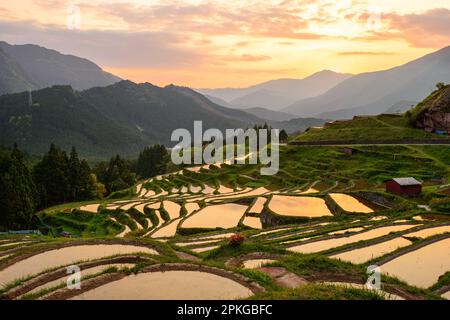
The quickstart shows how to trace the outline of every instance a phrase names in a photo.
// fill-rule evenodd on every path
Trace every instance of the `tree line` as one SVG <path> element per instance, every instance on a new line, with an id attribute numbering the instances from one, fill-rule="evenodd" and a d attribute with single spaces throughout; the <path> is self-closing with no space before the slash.
<path id="1" fill-rule="evenodd" d="M 110 160 L 96 163 L 92 166 L 85 160 L 79 157 L 74 146 L 69 154 L 52 144 L 48 152 L 41 157 L 34 164 L 30 164 L 25 154 L 15 145 L 13 149 L 0 151 L 0 230 L 11 230 L 33 228 L 32 217 L 39 210 L 56 205 L 71 202 L 101 199 L 118 191 L 129 188 L 140 178 L 148 178 L 166 172 L 169 161 L 169 156 L 165 147 L 160 145 L 148 147 L 141 151 L 137 159 L 127 160 L 119 155 L 114 156 Z"/>

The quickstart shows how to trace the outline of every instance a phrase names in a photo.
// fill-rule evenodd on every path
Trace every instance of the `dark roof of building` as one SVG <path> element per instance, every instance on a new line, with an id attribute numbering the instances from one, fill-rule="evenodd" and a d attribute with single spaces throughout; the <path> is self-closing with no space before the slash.
<path id="1" fill-rule="evenodd" d="M 400 185 L 403 186 L 408 186 L 421 185 L 423 184 L 414 178 L 412 177 L 407 177 L 403 178 L 397 178 L 391 179 Z"/>

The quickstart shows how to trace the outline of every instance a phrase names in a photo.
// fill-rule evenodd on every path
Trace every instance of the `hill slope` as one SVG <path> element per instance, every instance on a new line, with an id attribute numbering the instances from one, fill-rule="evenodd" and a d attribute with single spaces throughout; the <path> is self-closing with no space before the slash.
<path id="1" fill-rule="evenodd" d="M 325 93 L 317 97 L 301 100 L 282 110 L 282 111 L 302 116 L 317 116 L 334 119 L 365 114 L 378 114 L 384 112 L 391 106 L 401 100 L 416 101 L 421 101 L 430 93 L 438 82 L 450 82 L 450 47 L 448 47 L 401 66 L 383 71 L 360 74 L 344 81 Z"/>
<path id="2" fill-rule="evenodd" d="M 351 141 L 358 142 L 384 140 L 411 140 L 422 139 L 445 138 L 445 136 L 439 136 L 420 129 L 416 129 L 410 126 L 408 118 L 402 115 L 378 115 L 380 116 L 362 117 L 357 117 L 352 120 L 340 120 L 332 123 L 328 123 L 324 128 L 313 128 L 306 132 L 292 139 L 292 141 L 312 141 L 316 142 L 325 141 Z"/>
<path id="3" fill-rule="evenodd" d="M 66 149 L 73 145 L 77 147 L 81 155 L 92 157 L 106 157 L 118 153 L 130 155 L 137 153 L 143 146 L 156 143 L 161 143 L 169 146 L 176 143 L 170 141 L 171 133 L 177 128 L 186 128 L 192 132 L 194 120 L 203 120 L 203 130 L 214 128 L 222 130 L 229 128 L 242 128 L 251 127 L 255 124 L 262 124 L 267 121 L 242 111 L 218 106 L 200 94 L 188 88 L 169 86 L 162 88 L 148 84 L 136 84 L 130 81 L 122 81 L 109 86 L 92 88 L 84 91 L 75 91 L 69 86 L 56 86 L 32 92 L 34 105 L 30 106 L 28 102 L 28 92 L 0 96 L 0 144 L 9 145 L 17 142 L 22 149 L 31 153 L 40 154 L 47 151 L 49 144 L 53 142 Z M 312 119 L 296 119 L 296 121 L 282 122 L 267 122 L 275 128 L 286 128 L 289 132 L 302 131 L 311 125 L 322 124 L 324 120 Z"/>
<path id="4" fill-rule="evenodd" d="M 110 155 L 119 152 L 137 152 L 144 142 L 140 137 L 137 132 L 121 126 L 112 120 L 107 118 L 79 93 L 68 86 L 56 86 L 32 92 L 35 106 L 28 106 L 28 92 L 0 96 L 0 130 L 2 134 L 0 138 L 0 144 L 7 145 L 18 143 L 21 148 L 31 153 L 40 154 L 47 151 L 49 144 L 53 142 L 67 149 L 74 145 L 79 149 L 80 153 L 87 156 Z"/>
<path id="5" fill-rule="evenodd" d="M 432 132 L 443 131 L 450 135 L 450 84 L 435 91 L 426 99 L 406 114 L 409 119 L 410 124 L 419 128 L 423 129 L 427 132 Z"/>
<path id="6" fill-rule="evenodd" d="M 297 100 L 322 94 L 339 83 L 351 77 L 353 75 L 336 73 L 332 71 L 325 70 L 314 74 L 304 79 L 281 79 L 268 81 L 257 85 L 246 88 L 200 89 L 196 90 L 200 93 L 224 100 L 237 108 L 241 108 L 260 107 L 272 110 L 279 110 L 284 107 Z"/>
<path id="7" fill-rule="evenodd" d="M 400 101 L 398 102 L 385 111 L 385 113 L 390 114 L 399 114 L 404 113 L 411 109 L 418 104 L 416 103 L 418 102 L 410 101 Z"/>
<path id="8" fill-rule="evenodd" d="M 244 109 L 242 110 L 246 112 L 267 120 L 274 121 L 283 121 L 290 120 L 296 118 L 296 116 L 291 114 L 284 113 L 284 112 L 270 110 L 263 108 L 255 107 L 253 108 Z"/>
<path id="9" fill-rule="evenodd" d="M 0 48 L 0 95 L 11 92 L 23 91 L 29 88 L 33 88 L 36 86 L 29 77 L 16 61 Z"/>
<path id="10" fill-rule="evenodd" d="M 97 86 L 106 86 L 115 83 L 121 79 L 102 70 L 99 66 L 88 60 L 70 55 L 64 55 L 54 50 L 50 50 L 36 45 L 11 45 L 5 42 L 0 41 L 0 56 L 8 56 L 0 59 L 0 70 L 9 69 L 14 70 L 14 72 L 10 72 L 8 77 L 1 76 L 2 82 L 0 82 L 0 93 L 8 93 L 19 92 L 31 89 L 38 89 L 48 87 L 54 85 L 70 85 L 77 90 L 82 90 Z"/>

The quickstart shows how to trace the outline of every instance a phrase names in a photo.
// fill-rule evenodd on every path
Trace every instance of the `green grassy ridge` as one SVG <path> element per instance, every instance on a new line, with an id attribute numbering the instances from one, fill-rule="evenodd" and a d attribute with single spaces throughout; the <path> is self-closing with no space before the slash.
<path id="1" fill-rule="evenodd" d="M 295 189 L 318 180 L 322 182 L 315 187 L 326 189 L 338 182 L 337 191 L 345 189 L 353 183 L 356 185 L 344 192 L 362 190 L 379 193 L 386 197 L 391 197 L 397 205 L 396 210 L 404 211 L 413 209 L 416 204 L 433 203 L 432 208 L 438 213 L 443 213 L 447 210 L 449 202 L 446 195 L 437 193 L 437 187 L 432 185 L 425 187 L 422 197 L 415 199 L 401 199 L 384 193 L 384 180 L 400 176 L 413 176 L 427 183 L 437 178 L 450 178 L 450 148 L 443 148 L 439 146 L 416 146 L 412 148 L 401 146 L 374 146 L 357 148 L 361 151 L 352 157 L 344 156 L 337 147 L 307 147 L 288 146 L 280 148 L 280 172 L 275 176 L 260 176 L 258 165 L 233 165 L 225 166 L 221 169 L 208 172 L 188 172 L 188 176 L 177 175 L 175 179 L 185 182 L 189 185 L 194 181 L 199 185 L 217 186 L 221 184 L 253 188 L 271 185 L 277 188 Z M 79 203 L 50 208 L 54 215 L 86 203 Z M 160 190 L 160 184 L 168 184 L 165 180 L 152 179 L 151 188 Z M 110 226 L 105 225 L 99 229 L 105 229 L 104 233 L 115 231 Z M 82 228 L 77 226 L 70 226 L 74 221 L 67 223 L 70 230 Z M 115 200 L 109 199 L 101 202 L 104 205 Z M 81 229 L 89 229 L 87 225 Z M 63 218 L 59 224 L 64 224 Z M 182 184 L 176 184 L 178 188 Z"/>
<path id="2" fill-rule="evenodd" d="M 308 131 L 302 134 L 295 136 L 289 140 L 293 142 L 298 141 L 336 141 L 345 140 L 354 141 L 377 140 L 403 140 L 446 138 L 446 136 L 442 136 L 426 132 L 420 129 L 413 128 L 410 124 L 410 120 L 405 115 L 377 115 L 379 116 L 361 117 L 357 117 L 353 120 L 338 121 L 331 124 L 327 127 L 322 129 L 312 128 Z"/>
<path id="3" fill-rule="evenodd" d="M 279 291 L 275 291 L 260 293 L 258 293 L 250 299 L 259 300 L 384 300 L 384 297 L 378 293 L 372 291 L 354 288 L 322 284 L 308 284 L 298 288 Z"/>

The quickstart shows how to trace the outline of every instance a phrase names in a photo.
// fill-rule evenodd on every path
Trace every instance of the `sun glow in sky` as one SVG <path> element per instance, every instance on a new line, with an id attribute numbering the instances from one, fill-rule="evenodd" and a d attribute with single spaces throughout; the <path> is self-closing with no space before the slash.
<path id="1" fill-rule="evenodd" d="M 20 0 L 12 1 L 0 0 L 0 39 L 15 44 L 32 43 L 90 59 L 106 70 L 126 79 L 163 85 L 171 83 L 193 87 L 241 87 L 276 78 L 300 78 L 324 69 L 352 73 L 381 70 L 402 64 L 450 44 L 450 0 L 238 0 L 73 0 Z"/>

